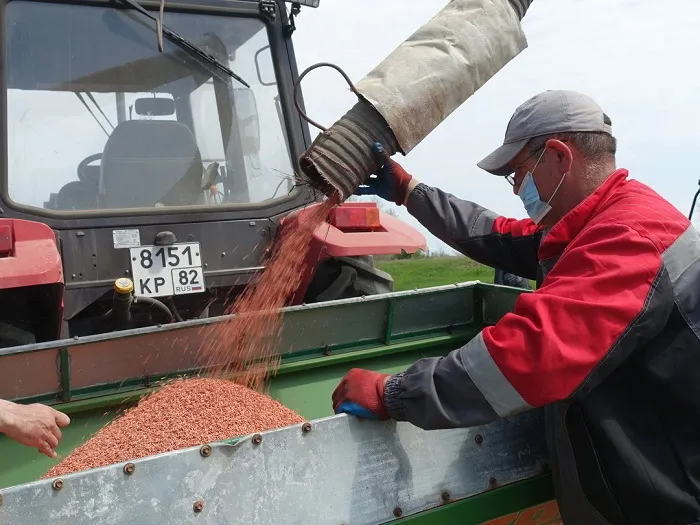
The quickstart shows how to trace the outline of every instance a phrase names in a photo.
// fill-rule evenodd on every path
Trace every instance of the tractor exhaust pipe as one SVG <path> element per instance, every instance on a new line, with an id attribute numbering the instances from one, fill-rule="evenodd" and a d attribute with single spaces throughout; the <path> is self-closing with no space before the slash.
<path id="1" fill-rule="evenodd" d="M 450 0 L 446 6 L 398 47 L 355 86 L 339 67 L 327 63 L 315 64 L 302 73 L 295 88 L 294 98 L 301 116 L 322 131 L 300 158 L 300 165 L 305 182 L 329 197 L 336 193 L 342 202 L 350 197 L 366 178 L 379 169 L 370 149 L 373 143 L 380 142 L 391 156 L 399 151 L 405 156 L 456 109 L 510 61 L 528 46 L 520 22 L 533 0 Z M 323 65 L 335 68 L 342 74 L 359 100 L 341 119 L 327 129 L 307 117 L 296 100 L 299 83 L 308 72 Z"/>

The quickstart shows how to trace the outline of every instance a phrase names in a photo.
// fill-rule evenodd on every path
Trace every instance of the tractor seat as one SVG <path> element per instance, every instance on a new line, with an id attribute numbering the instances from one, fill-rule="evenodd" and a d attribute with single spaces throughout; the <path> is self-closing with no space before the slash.
<path id="1" fill-rule="evenodd" d="M 193 134 L 187 126 L 176 121 L 130 120 L 118 124 L 108 139 L 101 160 L 100 189 L 100 208 L 111 208 L 151 207 L 159 203 L 166 205 L 180 205 L 195 204 L 200 196 L 203 168 L 201 155 Z"/>
<path id="2" fill-rule="evenodd" d="M 57 210 L 93 210 L 97 209 L 98 178 L 83 181 L 73 181 L 66 184 L 60 189 L 57 196 L 56 207 Z"/>

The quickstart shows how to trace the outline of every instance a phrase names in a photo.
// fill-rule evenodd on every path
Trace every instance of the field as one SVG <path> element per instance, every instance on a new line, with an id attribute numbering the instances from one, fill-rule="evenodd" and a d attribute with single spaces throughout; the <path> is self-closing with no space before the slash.
<path id="1" fill-rule="evenodd" d="M 393 277 L 395 284 L 394 291 L 400 291 L 437 286 L 475 280 L 492 283 L 494 275 L 494 269 L 479 264 L 465 257 L 427 257 L 423 258 L 394 260 L 376 260 L 375 265 L 380 269 L 388 273 Z"/>

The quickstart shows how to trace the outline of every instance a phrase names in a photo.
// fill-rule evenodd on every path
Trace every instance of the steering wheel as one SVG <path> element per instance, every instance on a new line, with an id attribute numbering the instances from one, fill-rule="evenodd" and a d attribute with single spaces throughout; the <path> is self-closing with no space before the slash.
<path id="1" fill-rule="evenodd" d="M 87 157 L 79 163 L 77 170 L 77 176 L 80 181 L 86 181 L 86 175 L 85 171 L 89 164 L 90 164 L 96 160 L 101 159 L 103 153 L 97 153 Z"/>

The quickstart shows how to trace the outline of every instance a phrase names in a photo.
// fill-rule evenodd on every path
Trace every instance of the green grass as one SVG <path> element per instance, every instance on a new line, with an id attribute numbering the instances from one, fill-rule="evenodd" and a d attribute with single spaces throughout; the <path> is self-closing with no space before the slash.
<path id="1" fill-rule="evenodd" d="M 492 268 L 477 263 L 466 257 L 435 257 L 431 258 L 405 259 L 401 260 L 376 260 L 375 265 L 380 269 L 388 273 L 393 277 L 395 291 L 411 290 L 417 288 L 423 288 L 476 280 L 493 283 L 494 272 Z"/>

